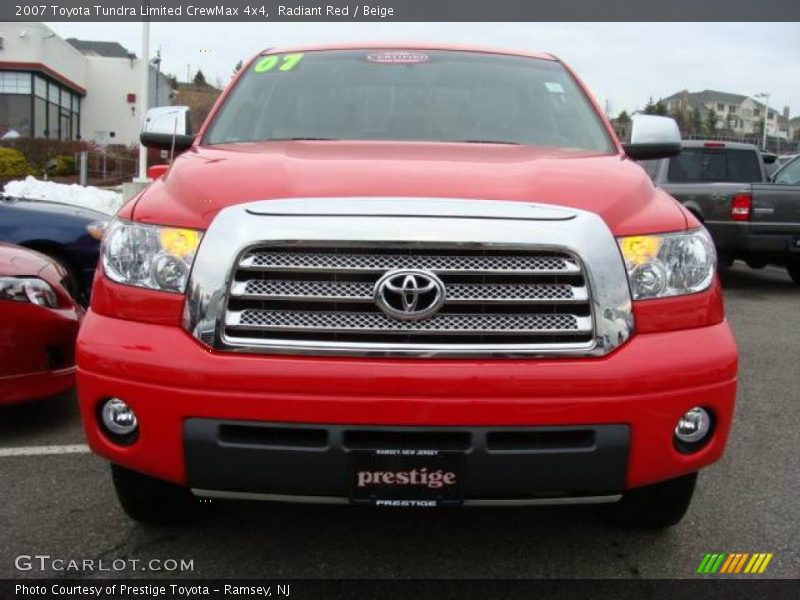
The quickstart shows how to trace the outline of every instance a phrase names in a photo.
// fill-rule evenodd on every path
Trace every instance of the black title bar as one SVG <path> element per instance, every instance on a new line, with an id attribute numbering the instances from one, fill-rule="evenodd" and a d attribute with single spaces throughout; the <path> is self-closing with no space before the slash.
<path id="1" fill-rule="evenodd" d="M 309 0 L 5 0 L 0 1 L 0 20 L 15 21 L 109 22 L 113 21 L 264 22 L 274 21 L 289 22 L 336 22 L 357 21 L 428 22 L 432 21 L 513 22 L 592 21 L 605 22 L 628 21 L 681 21 L 685 22 L 724 21 L 752 22 L 765 21 L 800 22 L 800 3 L 795 0 L 675 0 L 664 1 L 644 0 L 369 0 L 365 2 L 334 0 L 319 1 Z"/>
<path id="2" fill-rule="evenodd" d="M 798 597 L 798 581 L 761 579 L 745 576 L 733 579 L 715 579 L 699 576 L 695 579 L 673 580 L 411 580 L 233 580 L 163 579 L 135 580 L 52 579 L 0 580 L 0 597 L 4 600 L 80 600 L 88 599 L 117 600 L 248 600 L 256 598 L 267 600 L 363 600 L 376 598 L 391 600 L 413 599 L 462 600 L 467 598 L 515 600 L 549 599 L 562 600 L 594 600 L 598 598 L 610 598 L 622 600 L 669 600 L 692 597 L 719 597 L 728 600 L 751 600 L 755 598 L 785 598 Z"/>

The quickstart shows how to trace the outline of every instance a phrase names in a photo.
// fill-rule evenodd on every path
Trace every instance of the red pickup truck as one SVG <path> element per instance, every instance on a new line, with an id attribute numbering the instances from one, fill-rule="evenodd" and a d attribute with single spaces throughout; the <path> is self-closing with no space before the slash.
<path id="1" fill-rule="evenodd" d="M 89 310 L 78 337 L 78 391 L 89 444 L 110 461 L 118 498 L 131 518 L 154 522 L 193 518 L 208 506 L 200 498 L 232 498 L 399 507 L 523 505 L 593 503 L 614 523 L 664 527 L 679 522 L 690 503 L 698 470 L 721 458 L 732 423 L 738 355 L 723 309 L 713 244 L 696 217 L 651 182 L 636 160 L 668 157 L 680 151 L 680 136 L 673 120 L 645 115 L 634 120 L 631 142 L 623 147 L 581 81 L 554 56 L 467 47 L 350 46 L 270 49 L 252 59 L 232 81 L 196 136 L 188 133 L 185 107 L 155 108 L 148 114 L 141 141 L 178 154 L 168 171 L 122 209 L 106 230 Z"/>

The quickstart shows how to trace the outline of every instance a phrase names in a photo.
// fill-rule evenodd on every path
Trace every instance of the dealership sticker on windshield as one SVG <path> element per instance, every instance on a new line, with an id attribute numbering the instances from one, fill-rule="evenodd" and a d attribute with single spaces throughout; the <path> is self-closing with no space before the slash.
<path id="1" fill-rule="evenodd" d="M 287 72 L 292 70 L 297 67 L 304 55 L 302 52 L 282 55 L 272 55 L 266 56 L 261 59 L 255 64 L 254 69 L 255 73 L 280 72 Z"/>
<path id="2" fill-rule="evenodd" d="M 563 94 L 564 90 L 561 84 L 556 82 L 544 82 L 545 87 L 549 92 L 554 93 Z"/>
<path id="3" fill-rule="evenodd" d="M 402 50 L 398 51 L 387 51 L 373 52 L 367 55 L 366 59 L 370 62 L 384 64 L 415 64 L 429 61 L 429 56 L 425 52 Z"/>

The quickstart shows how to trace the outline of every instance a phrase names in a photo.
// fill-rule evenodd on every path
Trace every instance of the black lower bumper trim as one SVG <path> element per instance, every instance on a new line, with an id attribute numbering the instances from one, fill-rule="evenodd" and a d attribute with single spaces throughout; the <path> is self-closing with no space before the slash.
<path id="1" fill-rule="evenodd" d="M 630 440 L 629 426 L 621 424 L 586 425 L 557 427 L 392 427 L 270 423 L 191 418 L 184 423 L 185 456 L 189 486 L 195 490 L 293 497 L 348 498 L 351 452 L 369 449 L 406 448 L 464 452 L 464 499 L 487 502 L 539 498 L 543 500 L 573 497 L 615 495 L 624 488 Z"/>

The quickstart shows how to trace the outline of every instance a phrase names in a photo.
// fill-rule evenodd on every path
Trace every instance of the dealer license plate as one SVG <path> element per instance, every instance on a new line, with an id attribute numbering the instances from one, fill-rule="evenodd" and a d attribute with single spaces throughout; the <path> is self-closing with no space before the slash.
<path id="1" fill-rule="evenodd" d="M 396 449 L 383 449 L 351 452 L 351 477 L 350 486 L 351 502 L 384 507 L 429 507 L 459 505 L 463 502 L 463 490 L 464 454 L 457 452 L 444 452 L 436 450 Z"/>

